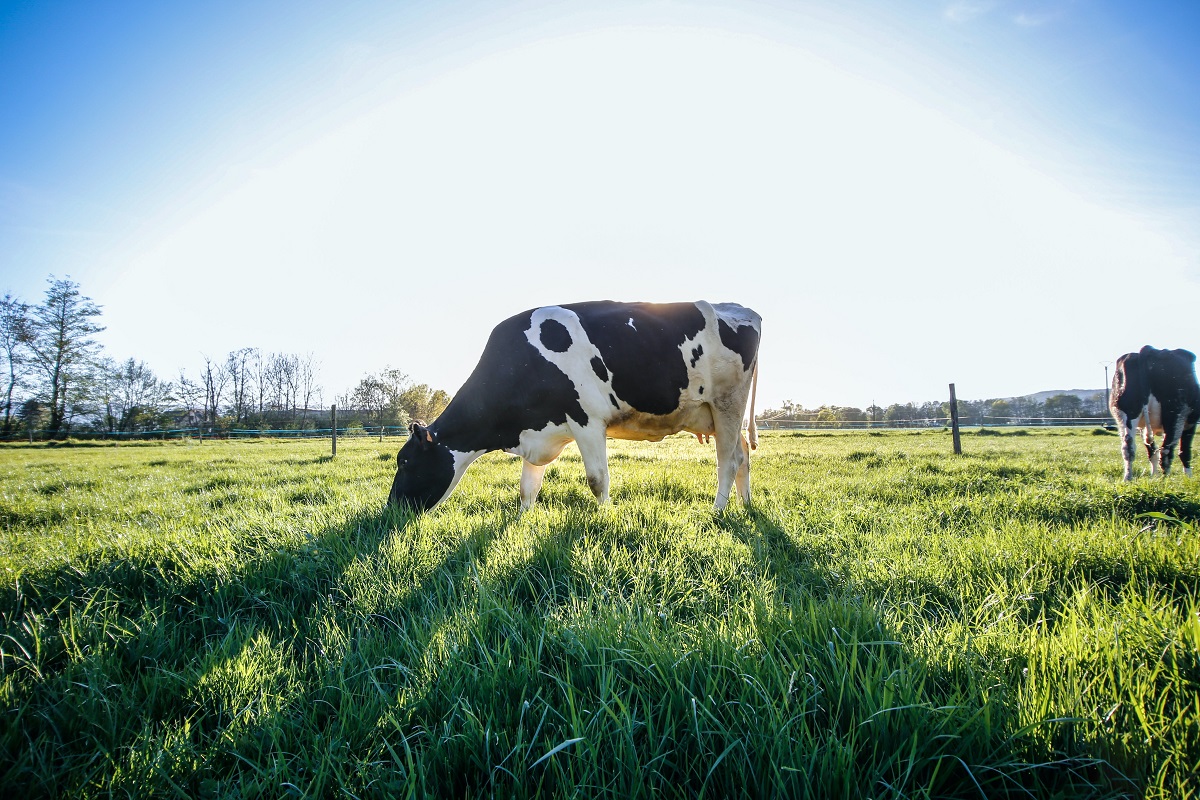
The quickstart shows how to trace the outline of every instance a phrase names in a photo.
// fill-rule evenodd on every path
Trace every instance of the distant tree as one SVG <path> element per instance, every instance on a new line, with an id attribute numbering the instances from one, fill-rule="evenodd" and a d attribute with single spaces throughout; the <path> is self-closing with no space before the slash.
<path id="1" fill-rule="evenodd" d="M 987 412 L 988 422 L 995 424 L 1004 424 L 1013 422 L 1016 416 L 1015 410 L 1011 404 L 1006 400 L 1002 399 L 998 399 L 991 402 Z"/>
<path id="2" fill-rule="evenodd" d="M 20 406 L 16 412 L 16 417 L 21 423 L 26 432 L 31 438 L 35 432 L 44 429 L 49 419 L 49 413 L 45 404 L 36 399 L 27 399 Z"/>
<path id="3" fill-rule="evenodd" d="M 824 423 L 831 423 L 836 422 L 838 418 L 836 412 L 833 407 L 823 406 L 818 409 L 815 419 L 817 422 Z"/>
<path id="4" fill-rule="evenodd" d="M 917 418 L 917 410 L 911 402 L 901 406 L 899 403 L 889 405 L 885 411 L 883 416 L 884 420 L 890 423 L 910 422 Z"/>
<path id="5" fill-rule="evenodd" d="M 1045 416 L 1052 418 L 1077 418 L 1083 415 L 1083 401 L 1074 394 L 1058 394 L 1046 399 L 1044 406 Z"/>
<path id="6" fill-rule="evenodd" d="M 408 376 L 401 370 L 389 367 L 381 371 L 365 376 L 342 402 L 365 413 L 369 424 L 376 424 L 380 426 L 405 426 L 410 420 L 419 419 L 428 422 L 438 417 L 452 398 L 445 391 L 432 388 L 425 384 L 413 384 Z"/>
<path id="7" fill-rule="evenodd" d="M 174 400 L 171 383 L 160 380 L 145 363 L 131 358 L 111 370 L 105 380 L 112 393 L 107 415 L 113 417 L 118 430 L 126 433 L 157 426 L 169 402 Z"/>
<path id="8" fill-rule="evenodd" d="M 863 410 L 856 407 L 835 407 L 835 412 L 836 418 L 840 421 L 865 421 L 867 417 Z"/>
<path id="9" fill-rule="evenodd" d="M 1082 415 L 1099 416 L 1104 417 L 1110 413 L 1105 403 L 1105 393 L 1102 391 L 1095 393 L 1089 397 L 1082 400 Z"/>
<path id="10" fill-rule="evenodd" d="M 32 308 L 31 318 L 32 334 L 30 345 L 35 365 L 43 374 L 49 399 L 49 416 L 48 425 L 52 438 L 61 435 L 65 424 L 82 395 L 88 367 L 98 346 L 92 337 L 105 329 L 92 321 L 101 314 L 100 307 L 80 292 L 78 284 L 68 279 L 56 280 L 51 276 L 43 303 Z"/>
<path id="11" fill-rule="evenodd" d="M 298 358 L 290 354 L 274 353 L 268 357 L 264 370 L 264 379 L 267 387 L 266 396 L 268 409 L 284 413 L 294 419 L 300 383 L 300 366 Z"/>
<path id="12" fill-rule="evenodd" d="M 314 359 L 313 354 L 309 352 L 297 358 L 297 367 L 299 398 L 301 408 L 308 410 L 314 402 L 319 402 L 321 394 L 321 388 L 317 381 L 319 370 L 319 364 Z"/>
<path id="13" fill-rule="evenodd" d="M 978 424 L 978 415 L 970 404 L 962 400 L 956 400 L 956 411 L 960 425 Z M 949 400 L 940 403 L 939 415 L 946 420 L 946 424 L 950 424 L 951 418 Z"/>
<path id="14" fill-rule="evenodd" d="M 187 412 L 187 421 L 190 425 L 195 423 L 198 410 L 202 407 L 205 394 L 204 387 L 187 377 L 185 372 L 182 368 L 179 373 L 179 379 L 176 385 L 176 392 L 177 398 Z"/>
<path id="15" fill-rule="evenodd" d="M 941 402 L 933 401 L 928 401 L 917 407 L 917 419 L 926 421 L 939 420 L 944 420 L 948 422 L 948 405 Z"/>
<path id="16" fill-rule="evenodd" d="M 3 421 L 1 431 L 6 435 L 11 434 L 13 427 L 13 395 L 21 380 L 27 373 L 31 356 L 29 348 L 32 340 L 32 330 L 29 305 L 6 294 L 0 302 L 0 344 L 6 364 L 6 388 L 3 402 L 4 406 Z"/>
<path id="17" fill-rule="evenodd" d="M 1011 404 L 1017 417 L 1027 420 L 1035 419 L 1043 416 L 1045 412 L 1043 404 L 1028 395 L 1011 399 Z"/>
<path id="18" fill-rule="evenodd" d="M 262 352 L 257 348 L 251 348 L 249 358 L 249 364 L 250 376 L 253 381 L 254 390 L 257 397 L 257 412 L 261 420 L 265 410 L 264 404 L 267 385 L 267 361 Z"/>
<path id="19" fill-rule="evenodd" d="M 398 394 L 395 399 L 396 404 L 406 413 L 409 419 L 416 419 L 428 422 L 437 418 L 449 402 L 450 398 L 448 394 L 441 390 L 434 390 L 426 384 L 416 384 L 408 387 Z"/>
<path id="20" fill-rule="evenodd" d="M 94 363 L 93 398 L 99 405 L 97 425 L 99 429 L 110 433 L 116 431 L 118 418 L 115 408 L 116 402 L 116 385 L 118 378 L 119 368 L 111 358 L 101 357 Z"/>
<path id="21" fill-rule="evenodd" d="M 377 375 L 368 375 L 361 379 L 352 391 L 349 398 L 351 406 L 365 413 L 369 419 L 381 427 L 384 423 L 384 417 L 388 404 L 389 396 L 385 382 Z"/>
<path id="22" fill-rule="evenodd" d="M 249 393 L 252 389 L 251 378 L 251 363 L 253 352 L 252 348 L 243 348 L 231 352 L 226 356 L 225 370 L 229 377 L 230 387 L 233 397 L 233 404 L 230 410 L 236 423 L 241 423 L 248 417 L 251 405 L 251 398 Z"/>
<path id="23" fill-rule="evenodd" d="M 201 381 L 203 388 L 204 411 L 203 415 L 206 422 L 215 425 L 219 416 L 221 401 L 229 382 L 229 374 L 224 363 L 214 362 L 209 356 L 203 356 L 204 364 L 201 373 Z"/>

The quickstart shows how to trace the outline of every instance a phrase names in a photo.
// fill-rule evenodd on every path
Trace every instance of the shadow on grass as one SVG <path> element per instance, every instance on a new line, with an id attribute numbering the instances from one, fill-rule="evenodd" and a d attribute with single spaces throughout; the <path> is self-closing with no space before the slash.
<path id="1" fill-rule="evenodd" d="M 4 697 L 9 723 L 0 732 L 0 782 L 12 792 L 19 787 L 47 797 L 76 793 L 95 777 L 102 764 L 111 768 L 152 729 L 187 725 L 205 713 L 189 705 L 190 678 L 208 654 L 244 629 L 264 631 L 273 641 L 290 641 L 302 648 L 313 639 L 304 628 L 306 614 L 336 587 L 346 569 L 359 558 L 370 558 L 391 535 L 403 535 L 413 522 L 411 515 L 392 509 L 359 512 L 294 546 L 258 551 L 237 569 L 195 572 L 193 565 L 178 562 L 168 553 L 152 559 L 109 558 L 85 567 L 73 563 L 50 571 L 24 573 L 17 582 L 0 588 L 0 677 L 7 681 Z"/>
<path id="2" fill-rule="evenodd" d="M 349 593 L 346 586 L 386 569 L 390 537 L 421 537 L 421 520 L 397 510 L 361 512 L 295 546 L 260 553 L 236 571 L 190 574 L 169 559 L 59 569 L 0 592 L 6 632 L 3 675 L 25 672 L 8 697 L 18 723 L 1 733 L 3 786 L 36 794 L 63 796 L 122 778 L 141 793 L 331 795 L 339 787 L 376 795 L 543 794 L 666 795 L 931 793 L 943 796 L 1013 795 L 1115 781 L 1099 766 L 1062 752 L 1057 762 L 1032 765 L 997 692 L 986 699 L 974 676 L 931 667 L 859 597 L 845 596 L 818 554 L 798 545 L 768 509 L 715 514 L 712 523 L 752 549 L 755 568 L 784 587 L 781 598 L 754 610 L 757 642 L 722 633 L 720 621 L 682 623 L 613 587 L 582 580 L 577 545 L 584 537 L 608 536 L 602 547 L 619 552 L 637 532 L 610 531 L 585 487 L 569 486 L 551 495 L 562 522 L 530 526 L 529 540 L 511 541 L 517 513 L 484 509 L 395 589 Z M 100 604 L 111 624 L 86 641 L 71 637 L 77 611 Z M 294 667 L 295 687 L 256 673 L 274 652 Z M 242 689 L 243 702 L 224 704 L 204 688 L 216 676 Z"/>

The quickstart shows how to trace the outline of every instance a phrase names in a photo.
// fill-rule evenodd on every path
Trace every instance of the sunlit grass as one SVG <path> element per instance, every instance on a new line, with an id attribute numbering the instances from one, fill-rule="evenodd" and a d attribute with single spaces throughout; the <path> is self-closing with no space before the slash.
<path id="1" fill-rule="evenodd" d="M 100 448 L 12 447 L 0 451 L 0 709 L 0 786 L 28 795 L 599 796 L 1190 796 L 1200 788 L 1200 483 L 1180 476 L 1121 485 L 1116 438 L 1084 432 L 965 437 L 964 457 L 952 457 L 945 433 L 766 434 L 753 462 L 755 507 L 713 514 L 714 450 L 682 436 L 656 445 L 610 443 L 614 506 L 596 508 L 573 447 L 549 470 L 538 506 L 518 515 L 517 461 L 499 454 L 482 458 L 443 508 L 412 518 L 382 510 L 399 441 L 345 440 L 332 460 L 326 442 L 192 442 Z"/>

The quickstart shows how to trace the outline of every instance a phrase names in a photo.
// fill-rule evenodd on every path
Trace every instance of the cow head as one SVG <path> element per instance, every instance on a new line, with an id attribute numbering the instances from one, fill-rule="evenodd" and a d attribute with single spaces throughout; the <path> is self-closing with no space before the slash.
<path id="1" fill-rule="evenodd" d="M 389 504 L 407 507 L 417 511 L 430 510 L 445 496 L 454 483 L 455 472 L 453 454 L 448 447 L 439 443 L 435 434 L 417 421 L 409 425 L 410 437 L 397 455 L 397 470 L 389 497 Z"/>

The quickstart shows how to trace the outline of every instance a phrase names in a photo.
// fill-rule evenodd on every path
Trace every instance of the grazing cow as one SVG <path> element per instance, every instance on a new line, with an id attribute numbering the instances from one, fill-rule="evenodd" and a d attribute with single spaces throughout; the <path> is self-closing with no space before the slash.
<path id="1" fill-rule="evenodd" d="M 577 442 L 591 490 L 602 505 L 610 500 L 605 438 L 658 441 L 681 430 L 716 439 L 718 480 L 715 509 L 724 509 L 734 484 L 744 503 L 750 503 L 749 449 L 758 446 L 751 399 L 748 444 L 741 432 L 742 421 L 756 378 L 761 319 L 757 313 L 734 303 L 631 303 L 599 301 L 533 309 L 509 318 L 494 328 L 477 366 L 443 412 L 431 425 L 411 424 L 409 439 L 399 452 L 389 502 L 427 511 L 449 496 L 470 463 L 486 452 L 501 450 L 523 458 L 520 482 L 521 509 L 528 509 L 537 497 L 545 469 L 571 440 Z"/>
<path id="2" fill-rule="evenodd" d="M 1177 442 L 1180 449 L 1180 459 L 1187 475 L 1191 476 L 1191 445 L 1200 411 L 1200 391 L 1195 372 L 1196 356 L 1185 349 L 1161 350 L 1145 345 L 1138 353 L 1128 353 L 1118 358 L 1110 398 L 1110 410 L 1118 425 L 1122 441 L 1125 481 L 1132 480 L 1132 464 L 1135 452 L 1135 427 L 1142 427 L 1144 443 L 1149 457 L 1152 476 L 1160 468 L 1163 475 L 1168 474 Z M 1155 434 L 1164 435 L 1156 461 Z"/>

